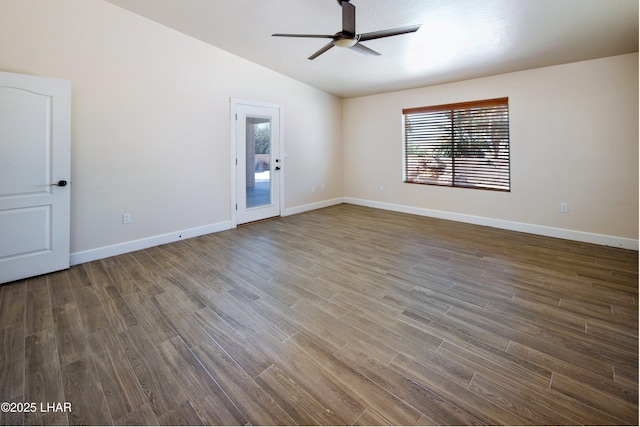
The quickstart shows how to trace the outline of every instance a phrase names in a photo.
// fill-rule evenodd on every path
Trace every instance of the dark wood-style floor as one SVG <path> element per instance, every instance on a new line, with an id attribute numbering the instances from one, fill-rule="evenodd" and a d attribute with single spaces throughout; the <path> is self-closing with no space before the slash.
<path id="1" fill-rule="evenodd" d="M 0 286 L 0 398 L 17 411 L 20 403 L 37 404 L 35 412 L 2 412 L 1 424 L 23 424 L 354 425 L 476 424 L 509 425 L 638 424 L 638 252 L 578 243 L 348 205 L 340 205 L 72 267 L 70 270 Z"/>

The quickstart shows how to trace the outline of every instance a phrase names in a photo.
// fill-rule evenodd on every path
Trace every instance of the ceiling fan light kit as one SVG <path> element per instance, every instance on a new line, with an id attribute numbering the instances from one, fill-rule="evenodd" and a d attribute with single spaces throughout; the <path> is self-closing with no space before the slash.
<path id="1" fill-rule="evenodd" d="M 307 59 L 313 60 L 334 46 L 350 48 L 362 54 L 372 56 L 377 56 L 381 54 L 363 45 L 359 42 L 415 32 L 420 28 L 420 25 L 409 26 L 358 34 L 356 33 L 355 10 L 355 6 L 350 3 L 350 0 L 336 0 L 342 9 L 342 30 L 334 35 L 304 34 L 285 34 L 277 33 L 271 35 L 277 37 L 323 38 L 331 39 L 331 41 Z"/>
<path id="2" fill-rule="evenodd" d="M 340 38 L 335 40 L 334 39 L 333 43 L 335 46 L 342 47 L 352 47 L 359 41 L 354 38 Z"/>

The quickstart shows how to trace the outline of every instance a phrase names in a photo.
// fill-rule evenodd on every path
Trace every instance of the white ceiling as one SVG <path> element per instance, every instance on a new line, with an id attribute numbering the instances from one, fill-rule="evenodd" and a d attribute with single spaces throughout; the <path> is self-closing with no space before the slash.
<path id="1" fill-rule="evenodd" d="M 330 40 L 323 39 L 270 37 L 274 33 L 333 34 L 341 30 L 341 9 L 336 0 L 106 0 L 114 4 L 292 78 L 344 98 L 443 83 L 515 71 L 629 53 L 638 51 L 638 0 L 355 0 L 357 32 L 361 33 L 418 24 L 423 26 L 415 33 L 369 41 L 363 44 L 383 54 L 377 57 L 366 56 L 349 49 L 334 47 L 313 61 L 306 59 Z"/>

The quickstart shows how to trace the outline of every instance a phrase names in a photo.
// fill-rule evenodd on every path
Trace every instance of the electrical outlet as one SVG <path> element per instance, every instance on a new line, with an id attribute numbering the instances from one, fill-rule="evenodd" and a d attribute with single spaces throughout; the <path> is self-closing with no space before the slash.
<path id="1" fill-rule="evenodd" d="M 379 190 L 380 192 L 384 191 L 384 189 L 383 185 L 379 185 Z"/>
<path id="2" fill-rule="evenodd" d="M 568 213 L 568 204 L 566 203 L 561 203 L 560 205 L 560 209 L 561 213 Z"/>
<path id="3" fill-rule="evenodd" d="M 311 192 L 315 192 L 316 189 L 315 186 L 312 186 L 311 188 Z"/>
<path id="4" fill-rule="evenodd" d="M 132 220 L 132 214 L 130 213 L 124 213 L 122 216 L 122 220 L 123 224 L 130 224 Z"/>

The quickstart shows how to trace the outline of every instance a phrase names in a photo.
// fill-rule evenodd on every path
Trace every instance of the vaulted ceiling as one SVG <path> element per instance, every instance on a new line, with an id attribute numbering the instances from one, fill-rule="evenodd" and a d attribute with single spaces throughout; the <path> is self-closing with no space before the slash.
<path id="1" fill-rule="evenodd" d="M 273 33 L 333 34 L 340 31 L 342 24 L 340 4 L 335 0 L 106 0 L 116 5 L 265 67 L 341 97 L 351 97 L 430 85 L 634 52 L 638 52 L 638 0 L 350 0 L 356 8 L 356 26 L 359 33 L 418 24 L 422 27 L 415 33 L 368 41 L 364 45 L 382 54 L 374 57 L 363 55 L 351 49 L 334 47 L 314 60 L 306 59 L 327 43 L 327 39 L 271 37 Z"/>

